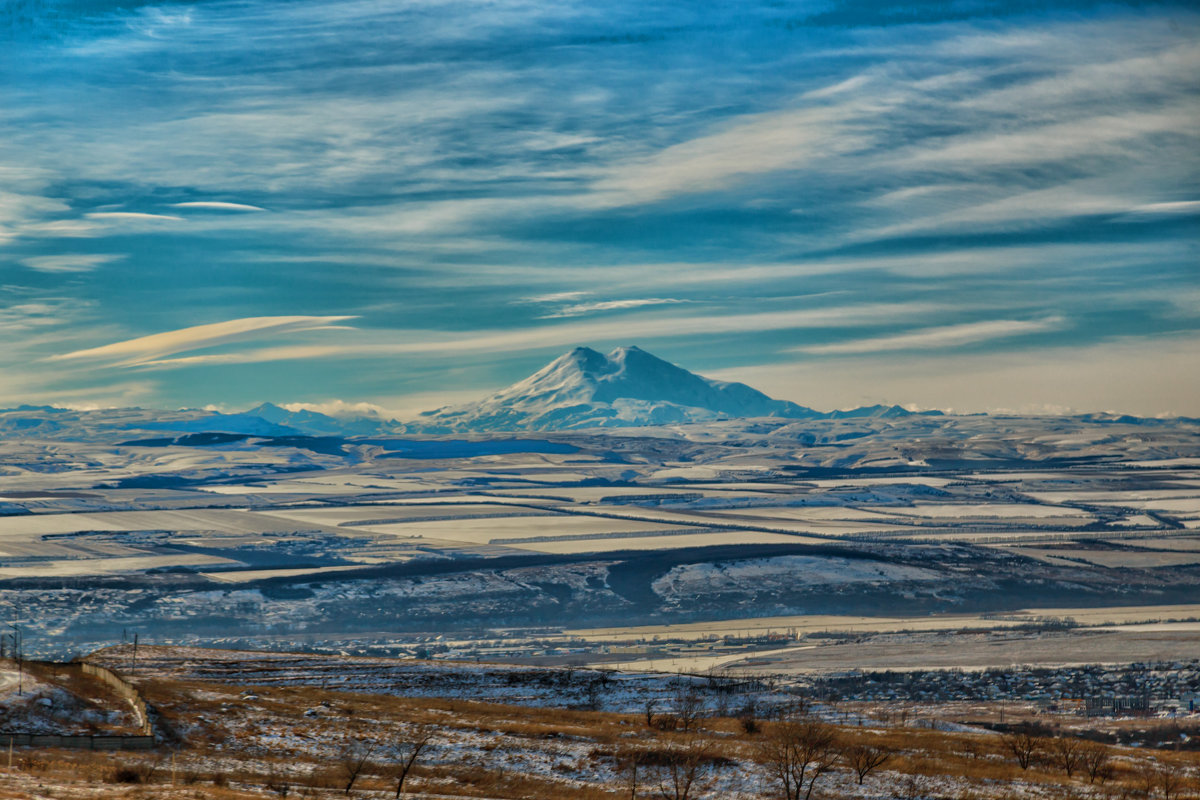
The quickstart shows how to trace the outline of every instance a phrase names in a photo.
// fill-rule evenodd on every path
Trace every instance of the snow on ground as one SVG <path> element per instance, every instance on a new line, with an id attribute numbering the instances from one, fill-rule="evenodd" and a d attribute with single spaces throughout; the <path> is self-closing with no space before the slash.
<path id="1" fill-rule="evenodd" d="M 652 587 L 657 594 L 667 600 L 712 593 L 743 593 L 749 591 L 763 591 L 765 587 L 777 583 L 781 590 L 798 585 L 838 585 L 852 583 L 875 582 L 929 581 L 943 579 L 943 575 L 932 570 L 868 560 L 855 560 L 833 557 L 801 556 L 784 556 L 773 558 L 681 565 L 675 567 L 653 582 Z"/>
<path id="2" fill-rule="evenodd" d="M 635 550 L 653 551 L 675 548 L 685 548 L 735 544 L 823 544 L 822 540 L 775 533 L 752 531 L 723 531 L 707 533 L 697 533 L 694 528 L 665 534 L 633 534 L 575 539 L 551 539 L 529 542 L 496 539 L 494 543 L 539 552 L 565 554 Z"/>
<path id="3" fill-rule="evenodd" d="M 1051 563 L 1059 563 L 1084 562 L 1112 568 L 1151 568 L 1174 567 L 1200 563 L 1200 552 L 1175 551 L 1169 552 L 1148 552 L 1121 550 L 1053 549 L 1045 549 L 1022 547 L 1012 551 Z"/>
<path id="4" fill-rule="evenodd" d="M 888 509 L 893 514 L 943 518 L 985 518 L 989 517 L 1002 518 L 1009 517 L 1028 518 L 1077 517 L 1092 519 L 1092 515 L 1082 510 L 1067 507 L 1024 504 L 986 503 L 988 504 L 921 504 L 902 509 Z"/>
<path id="5" fill-rule="evenodd" d="M 0 578 L 39 578 L 53 576 L 61 577 L 139 572 L 160 567 L 238 565 L 238 561 L 202 554 L 181 554 L 177 555 L 153 555 L 107 558 L 72 559 L 44 561 L 28 566 L 0 567 Z"/>
<path id="6" fill-rule="evenodd" d="M 597 669 L 524 667 L 508 665 L 238 651 L 180 647 L 142 647 L 139 652 L 135 678 L 159 677 L 177 680 L 199 680 L 254 687 L 311 686 L 340 691 L 413 697 L 446 698 L 547 708 L 586 708 L 625 713 L 640 713 L 647 700 L 655 700 L 660 707 L 668 708 L 678 691 L 680 681 L 706 686 L 708 678 L 657 673 L 619 672 Z M 787 701 L 790 694 L 769 691 L 757 682 L 737 683 L 740 702 L 750 698 L 765 706 Z M 120 648 L 107 648 L 88 659 L 117 669 L 128 665 L 128 655 Z"/>

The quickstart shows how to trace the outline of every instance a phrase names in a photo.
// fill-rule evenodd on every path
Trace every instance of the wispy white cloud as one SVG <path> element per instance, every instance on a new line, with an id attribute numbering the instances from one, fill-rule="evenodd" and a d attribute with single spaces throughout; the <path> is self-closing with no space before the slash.
<path id="1" fill-rule="evenodd" d="M 125 221 L 168 221 L 181 222 L 185 219 L 179 216 L 138 212 L 91 212 L 84 215 L 87 219 L 118 222 Z"/>
<path id="2" fill-rule="evenodd" d="M 21 263 L 28 267 L 37 271 L 51 273 L 68 273 L 87 272 L 93 270 L 102 265 L 121 260 L 125 256 L 118 254 L 63 254 L 31 257 L 23 259 Z"/>
<path id="3" fill-rule="evenodd" d="M 280 406 L 291 412 L 304 411 L 309 411 L 337 418 L 378 417 L 386 417 L 388 412 L 381 406 L 371 403 L 359 401 L 355 402 L 349 402 L 339 399 L 334 399 L 320 402 L 302 402 L 284 403 Z"/>
<path id="4" fill-rule="evenodd" d="M 792 348 L 790 352 L 800 352 L 816 355 L 840 355 L 909 350 L 940 349 L 1060 329 L 1065 321 L 1061 316 L 1037 320 L 997 320 L 921 329 L 906 333 L 827 344 Z"/>
<path id="5" fill-rule="evenodd" d="M 593 293 L 587 291 L 564 291 L 537 295 L 524 298 L 524 302 L 535 303 L 555 303 L 573 301 L 588 296 Z"/>
<path id="6" fill-rule="evenodd" d="M 80 219 L 59 219 L 57 220 L 31 221 L 22 225 L 12 234 L 13 238 L 17 236 L 34 239 L 85 238 L 94 237 L 101 234 L 105 226 L 96 221 Z"/>
<path id="7" fill-rule="evenodd" d="M 249 212 L 258 211 L 266 211 L 266 209 L 258 206 L 240 203 L 217 201 L 190 201 L 188 202 L 181 202 L 172 204 L 172 207 L 186 209 L 216 210 Z"/>
<path id="8" fill-rule="evenodd" d="M 868 227 L 855 232 L 854 239 L 870 239 L 922 232 L 958 230 L 1007 229 L 1026 227 L 1043 227 L 1056 224 L 1067 218 L 1094 215 L 1127 213 L 1146 206 L 1135 197 L 1111 193 L 1111 187 L 1097 186 L 1095 181 L 1085 181 L 1029 191 L 1022 191 L 993 199 L 986 195 L 997 191 L 989 186 L 984 197 L 978 197 L 980 190 L 976 188 L 974 197 L 967 197 L 961 193 L 947 196 L 945 200 L 934 205 L 933 210 L 949 205 L 951 210 L 922 214 L 918 208 L 910 208 L 902 222 L 876 227 Z"/>
<path id="9" fill-rule="evenodd" d="M 585 204 L 602 206 L 652 202 L 675 195 L 711 191 L 723 188 L 752 176 L 799 168 L 815 161 L 862 147 L 868 140 L 847 124 L 858 111 L 852 104 L 831 104 L 744 116 L 724 125 L 724 129 L 673 145 L 653 154 L 618 165 L 606 176 L 594 184 L 592 194 Z"/>
<path id="10" fill-rule="evenodd" d="M 555 349 L 574 343 L 631 342 L 655 338 L 827 327 L 831 328 L 881 324 L 948 310 L 935 304 L 915 302 L 911 303 L 883 303 L 742 314 L 644 317 L 608 321 L 564 323 L 537 327 L 474 331 L 470 335 L 448 336 L 443 332 L 423 330 L 397 330 L 373 332 L 372 341 L 327 345 L 302 345 L 271 347 L 245 351 L 137 361 L 137 366 L 165 368 L 220 364 L 234 364 L 349 357 L 376 358 L 405 354 L 424 355 L 447 355 L 461 353 L 487 353 Z M 384 336 L 392 342 L 379 342 Z"/>
<path id="11" fill-rule="evenodd" d="M 1200 213 L 1200 200 L 1189 200 L 1185 201 L 1170 201 L 1149 203 L 1133 207 L 1130 211 L 1135 214 L 1164 214 L 1168 215 L 1179 214 L 1195 214 Z"/>
<path id="12" fill-rule="evenodd" d="M 69 299 L 44 297 L 42 298 L 12 301 L 0 305 L 0 333 L 15 335 L 20 334 L 22 339 L 28 338 L 28 331 L 67 324 L 85 307 L 86 303 Z"/>
<path id="13" fill-rule="evenodd" d="M 0 190 L 0 244 L 4 244 L 20 235 L 26 226 L 41 221 L 47 215 L 57 214 L 69 210 L 68 205 L 58 199 L 41 196 L 37 194 Z M 6 179 L 17 170 L 0 168 L 0 179 Z"/>
<path id="14" fill-rule="evenodd" d="M 244 318 L 190 327 L 117 342 L 103 346 L 79 350 L 50 357 L 52 361 L 75 360 L 118 360 L 121 366 L 134 366 L 155 361 L 177 353 L 215 346 L 306 331 L 331 329 L 336 323 L 355 318 L 351 316 L 276 316 Z"/>
<path id="15" fill-rule="evenodd" d="M 1195 106 L 1190 102 L 1178 102 L 1153 111 L 1129 111 L 1118 114 L 1098 114 L 1045 124 L 1023 126 L 1013 131 L 972 133 L 948 137 L 939 142 L 925 143 L 896 155 L 911 165 L 978 165 L 1039 164 L 1105 156 L 1140 156 L 1139 145 L 1149 137 L 1174 134 L 1194 139 Z"/>
<path id="16" fill-rule="evenodd" d="M 545 315 L 541 318 L 556 318 L 580 316 L 590 313 L 617 310 L 625 310 L 643 307 L 683 303 L 688 301 L 679 299 L 667 298 L 636 298 L 632 299 L 587 302 L 572 304 Z"/>
<path id="17" fill-rule="evenodd" d="M 1060 57 L 1066 61 L 1050 75 L 979 93 L 965 99 L 963 106 L 1003 113 L 1015 108 L 1026 110 L 1049 109 L 1059 114 L 1066 103 L 1103 103 L 1110 107 L 1118 100 L 1144 102 L 1147 96 L 1161 96 L 1190 90 L 1189 78 L 1200 72 L 1200 46 L 1193 42 L 1148 52 L 1137 44 L 1127 44 L 1128 52 L 1113 54 L 1112 39 L 1094 41 L 1084 38 L 1078 44 L 1091 45 L 1092 53 L 1078 51 L 1070 46 Z M 1064 45 L 1061 35 L 1058 40 L 1032 53 L 1042 59 Z"/>
<path id="18" fill-rule="evenodd" d="M 396 396 L 374 397 L 367 401 L 352 402 L 339 399 L 322 400 L 310 402 L 282 402 L 277 404 L 291 411 L 308 410 L 339 418 L 350 418 L 366 416 L 377 416 L 386 420 L 392 419 L 403 420 L 412 419 L 422 412 L 439 407 L 464 403 L 479 399 L 487 391 L 480 389 L 455 390 L 441 389 L 436 391 L 414 392 Z"/>

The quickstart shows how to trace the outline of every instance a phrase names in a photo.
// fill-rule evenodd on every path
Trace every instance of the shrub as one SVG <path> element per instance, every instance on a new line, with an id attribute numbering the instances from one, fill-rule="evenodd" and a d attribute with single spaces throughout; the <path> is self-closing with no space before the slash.
<path id="1" fill-rule="evenodd" d="M 140 770 L 132 766 L 124 765 L 116 768 L 111 772 L 110 782 L 118 784 L 139 784 L 143 783 L 143 776 Z"/>

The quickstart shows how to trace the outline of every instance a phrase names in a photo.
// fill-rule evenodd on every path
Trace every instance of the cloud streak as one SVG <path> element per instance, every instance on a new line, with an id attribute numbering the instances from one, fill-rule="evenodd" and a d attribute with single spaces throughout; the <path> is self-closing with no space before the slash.
<path id="1" fill-rule="evenodd" d="M 401 355 L 441 355 L 519 352 L 570 347 L 573 343 L 628 342 L 651 338 L 666 339 L 685 336 L 846 327 L 876 324 L 947 310 L 927 303 L 883 303 L 877 304 L 744 314 L 673 316 L 616 320 L 603 322 L 577 322 L 526 328 L 476 331 L 466 336 L 448 336 L 443 332 L 424 330 L 396 330 L 373 333 L 373 339 L 388 338 L 390 342 L 373 341 L 330 345 L 305 345 L 262 348 L 238 352 L 140 360 L 129 366 L 168 368 L 341 358 L 383 358 Z"/>
<path id="2" fill-rule="evenodd" d="M 120 366 L 135 366 L 150 363 L 178 353 L 221 345 L 243 342 L 268 336 L 277 336 L 316 330 L 330 330 L 337 323 L 352 319 L 352 316 L 286 316 L 244 318 L 196 326 L 159 333 L 53 356 L 52 361 L 92 360 L 114 361 Z"/>
<path id="3" fill-rule="evenodd" d="M 619 300 L 597 301 L 571 304 L 552 313 L 541 316 L 545 319 L 580 316 L 598 312 L 628 310 L 647 307 L 682 303 L 688 301 L 671 298 L 634 298 Z"/>
<path id="4" fill-rule="evenodd" d="M 722 130 L 673 145 L 652 155 L 623 164 L 595 184 L 590 203 L 600 206 L 652 203 L 674 195 L 715 191 L 759 175 L 798 169 L 816 160 L 842 154 L 862 146 L 866 139 L 846 125 L 856 112 L 852 106 L 817 106 L 743 117 Z"/>
<path id="5" fill-rule="evenodd" d="M 85 214 L 85 218 L 98 221 L 127 222 L 181 222 L 185 219 L 179 216 L 138 212 L 122 212 L 92 212 Z"/>
<path id="6" fill-rule="evenodd" d="M 46 273 L 69 273 L 88 272 L 106 264 L 121 260 L 125 256 L 117 254 L 64 254 L 60 255 L 36 256 L 23 259 L 21 263 L 33 270 Z"/>
<path id="7" fill-rule="evenodd" d="M 171 204 L 173 208 L 247 212 L 266 211 L 266 209 L 258 206 L 240 203 L 217 201 L 189 201 Z"/>
<path id="8" fill-rule="evenodd" d="M 1011 337 L 1051 331 L 1061 329 L 1065 322 L 1060 316 L 1041 320 L 997 320 L 921 329 L 907 333 L 828 344 L 792 348 L 791 352 L 799 352 L 814 355 L 839 355 L 950 348 Z"/>

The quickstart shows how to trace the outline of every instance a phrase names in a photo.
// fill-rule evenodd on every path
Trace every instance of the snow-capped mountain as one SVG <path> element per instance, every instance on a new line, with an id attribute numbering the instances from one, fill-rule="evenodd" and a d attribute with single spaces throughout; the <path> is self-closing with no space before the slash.
<path id="1" fill-rule="evenodd" d="M 527 378 L 475 403 L 429 411 L 404 427 L 411 432 L 431 432 L 569 429 L 655 425 L 739 417 L 769 417 L 812 418 L 821 414 L 791 402 L 774 399 L 744 384 L 723 382 L 701 377 L 635 347 L 619 347 L 606 355 L 586 347 L 577 347 Z"/>
<path id="2" fill-rule="evenodd" d="M 17 436 L 75 439 L 103 438 L 116 434 L 128 433 L 133 440 L 149 436 L 210 433 L 233 434 L 254 437 L 331 436 L 364 436 L 390 432 L 393 425 L 378 418 L 363 417 L 341 419 L 306 410 L 290 411 L 270 403 L 264 403 L 246 411 L 231 413 L 197 409 L 164 410 L 160 409 L 124 408 L 80 410 L 39 406 L 24 406 L 13 409 L 0 409 L 0 437 Z"/>
<path id="3" fill-rule="evenodd" d="M 321 436 L 337 436 L 374 435 L 386 430 L 386 423 L 377 417 L 362 416 L 345 419 L 337 418 L 321 413 L 303 409 L 292 411 L 267 402 L 238 415 L 225 415 L 226 420 L 233 416 L 258 418 L 273 424 L 298 431 L 306 435 Z"/>

